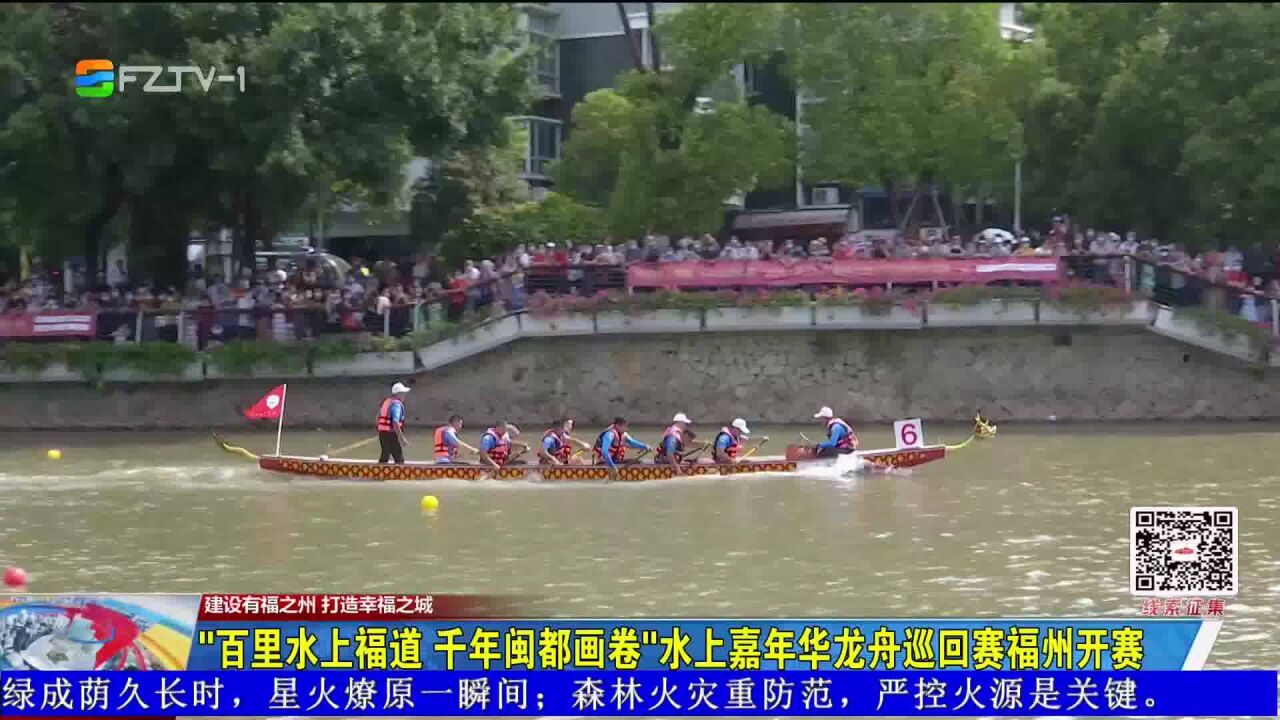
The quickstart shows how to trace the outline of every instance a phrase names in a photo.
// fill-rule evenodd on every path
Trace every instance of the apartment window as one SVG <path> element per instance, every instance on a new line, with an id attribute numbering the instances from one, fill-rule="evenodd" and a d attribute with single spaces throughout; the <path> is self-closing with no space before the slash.
<path id="1" fill-rule="evenodd" d="M 742 66 L 742 88 L 745 96 L 749 96 L 758 92 L 757 81 L 757 68 L 753 65 L 745 62 Z"/>
<path id="2" fill-rule="evenodd" d="M 533 52 L 531 69 L 535 82 L 539 84 L 547 95 L 559 95 L 560 87 L 560 49 L 557 41 L 558 27 L 558 17 L 553 14 L 529 8 L 525 13 L 528 38 Z"/>
<path id="3" fill-rule="evenodd" d="M 840 204 L 839 191 L 838 186 L 817 186 L 812 188 L 811 193 L 811 204 L 815 206 L 821 206 L 836 205 Z"/>
<path id="4" fill-rule="evenodd" d="M 528 150 L 526 156 L 524 173 L 529 176 L 546 178 L 550 163 L 561 158 L 562 135 L 563 127 L 560 121 L 547 118 L 522 118 L 528 136 Z"/>

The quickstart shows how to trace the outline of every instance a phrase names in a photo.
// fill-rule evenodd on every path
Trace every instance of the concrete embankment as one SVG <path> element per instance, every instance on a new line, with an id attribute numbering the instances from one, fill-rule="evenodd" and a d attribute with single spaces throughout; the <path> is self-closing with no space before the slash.
<path id="1" fill-rule="evenodd" d="M 978 410 L 996 420 L 1101 420 L 1280 419 L 1280 384 L 1272 377 L 1237 361 L 1166 339 L 1141 328 L 1032 328 L 902 331 L 800 331 L 525 338 L 417 376 L 408 404 L 410 425 L 421 428 L 460 412 L 472 427 L 502 417 L 536 428 L 565 412 L 594 427 L 619 414 L 641 423 L 660 424 L 681 410 L 703 424 L 722 423 L 738 415 L 760 423 L 810 422 L 815 408 L 828 404 L 859 423 L 917 416 L 932 421 L 965 421 Z M 0 384 L 0 429 L 186 429 L 246 427 L 239 412 L 280 381 L 264 378 L 186 383 L 109 384 L 100 389 L 77 383 Z M 291 379 L 285 424 L 294 427 L 371 427 L 378 403 L 394 377 Z"/>

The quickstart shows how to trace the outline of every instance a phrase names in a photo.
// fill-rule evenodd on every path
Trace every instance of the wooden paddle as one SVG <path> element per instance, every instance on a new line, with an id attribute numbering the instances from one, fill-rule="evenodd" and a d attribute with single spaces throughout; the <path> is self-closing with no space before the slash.
<path id="1" fill-rule="evenodd" d="M 530 447 L 526 446 L 524 448 L 514 455 L 510 456 L 507 461 L 503 466 L 504 468 L 511 465 L 528 451 Z M 497 470 L 492 468 L 482 474 L 476 479 L 481 480 L 486 480 L 493 479 Z"/>
<path id="2" fill-rule="evenodd" d="M 768 442 L 770 438 L 768 436 L 764 436 L 755 446 L 744 454 L 740 459 L 745 459 L 756 452 L 758 449 Z"/>
<path id="3" fill-rule="evenodd" d="M 697 456 L 706 450 L 711 446 L 711 442 L 704 442 L 700 447 L 684 456 L 683 460 L 687 462 L 692 460 L 696 460 Z"/>
<path id="4" fill-rule="evenodd" d="M 325 456 L 334 456 L 365 446 L 379 439 L 375 436 L 345 446 L 335 450 L 328 450 L 325 454 Z"/>

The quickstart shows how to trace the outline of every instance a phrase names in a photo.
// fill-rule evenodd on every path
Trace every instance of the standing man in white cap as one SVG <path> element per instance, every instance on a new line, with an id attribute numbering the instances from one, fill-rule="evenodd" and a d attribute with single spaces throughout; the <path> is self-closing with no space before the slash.
<path id="1" fill-rule="evenodd" d="M 686 449 L 685 439 L 692 439 L 696 436 L 688 427 L 691 421 L 684 413 L 678 413 L 673 417 L 672 424 L 665 431 L 658 445 L 655 463 L 671 465 L 677 474 L 682 474 L 681 467 Z"/>
<path id="2" fill-rule="evenodd" d="M 715 438 L 713 446 L 714 462 L 721 464 L 732 464 L 738 462 L 737 457 L 741 451 L 743 437 L 744 438 L 750 434 L 746 421 L 741 418 L 735 418 L 728 427 L 723 427 Z"/>
<path id="3" fill-rule="evenodd" d="M 382 403 L 376 421 L 376 427 L 381 447 L 380 463 L 386 463 L 391 460 L 398 464 L 404 464 L 403 448 L 409 444 L 404 434 L 405 412 L 403 398 L 411 389 L 404 384 L 397 381 L 391 388 L 391 393 Z"/>
<path id="4" fill-rule="evenodd" d="M 816 457 L 824 458 L 856 452 L 858 440 L 851 426 L 842 419 L 835 416 L 833 410 L 829 407 L 824 406 L 813 417 L 824 420 L 827 434 L 827 440 L 816 445 L 814 449 Z"/>

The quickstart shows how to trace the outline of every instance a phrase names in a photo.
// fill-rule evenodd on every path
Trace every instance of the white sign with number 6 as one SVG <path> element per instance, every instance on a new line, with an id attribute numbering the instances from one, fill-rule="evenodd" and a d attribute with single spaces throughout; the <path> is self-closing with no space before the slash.
<path id="1" fill-rule="evenodd" d="M 894 422 L 894 434 L 897 449 L 915 448 L 924 447 L 922 424 L 920 419 L 910 419 Z"/>

